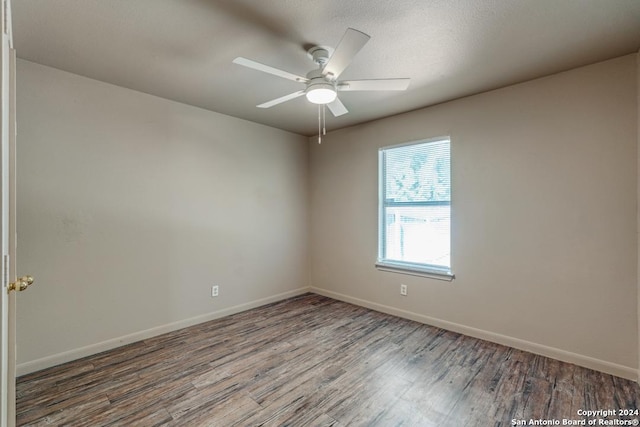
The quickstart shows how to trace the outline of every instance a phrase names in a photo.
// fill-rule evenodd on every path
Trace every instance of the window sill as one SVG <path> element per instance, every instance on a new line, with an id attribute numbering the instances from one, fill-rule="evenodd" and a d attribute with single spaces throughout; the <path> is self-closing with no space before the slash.
<path id="1" fill-rule="evenodd" d="M 382 262 L 378 261 L 375 266 L 378 270 L 402 274 L 424 277 L 451 282 L 456 276 L 449 270 L 444 268 L 440 269 L 435 267 L 429 267 L 413 264 Z"/>

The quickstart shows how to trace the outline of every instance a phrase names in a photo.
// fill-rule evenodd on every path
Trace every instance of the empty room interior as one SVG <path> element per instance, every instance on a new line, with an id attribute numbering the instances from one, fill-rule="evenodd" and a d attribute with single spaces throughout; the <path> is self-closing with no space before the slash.
<path id="1" fill-rule="evenodd" d="M 640 114 L 640 2 L 636 0 L 276 1 L 175 0 L 12 0 L 12 32 L 16 52 L 17 184 L 17 272 L 36 278 L 27 291 L 16 293 L 16 425 L 127 426 L 377 425 L 390 426 L 635 425 L 640 418 L 639 246 L 638 229 Z"/>

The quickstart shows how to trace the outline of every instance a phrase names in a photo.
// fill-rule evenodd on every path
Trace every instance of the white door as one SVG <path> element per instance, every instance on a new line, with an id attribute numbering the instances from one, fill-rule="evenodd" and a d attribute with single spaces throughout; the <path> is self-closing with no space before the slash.
<path id="1" fill-rule="evenodd" d="M 26 277 L 16 280 L 16 202 L 15 184 L 16 136 L 15 107 L 15 70 L 16 60 L 12 41 L 10 0 L 2 0 L 1 16 L 2 38 L 0 45 L 0 91 L 1 95 L 0 112 L 0 209 L 1 213 L 0 244 L 2 248 L 0 302 L 0 427 L 13 427 L 15 423 L 15 313 L 16 306 L 15 294 L 17 290 L 23 290 L 31 284 L 32 279 Z"/>
<path id="2" fill-rule="evenodd" d="M 22 290 L 22 286 L 27 287 L 32 283 L 32 278 L 23 278 L 22 281 L 16 280 L 16 251 L 17 247 L 16 220 L 16 154 L 15 77 L 16 55 L 15 50 L 11 47 L 9 62 L 10 67 L 9 106 L 9 140 L 8 155 L 9 163 L 8 184 L 9 188 L 8 209 L 8 228 L 9 232 L 8 241 L 8 280 L 9 286 L 7 291 L 8 297 L 7 323 L 8 327 L 7 342 L 7 427 L 14 427 L 16 418 L 16 395 L 15 391 L 16 365 L 16 327 L 15 323 L 16 305 L 16 292 L 9 289 Z"/>

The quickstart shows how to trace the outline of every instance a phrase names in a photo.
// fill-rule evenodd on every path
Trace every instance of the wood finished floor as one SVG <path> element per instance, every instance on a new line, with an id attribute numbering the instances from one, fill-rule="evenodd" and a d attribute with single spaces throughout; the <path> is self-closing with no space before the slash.
<path id="1" fill-rule="evenodd" d="M 640 401 L 640 389 L 635 382 L 358 307 L 313 294 L 305 295 L 174 332 L 18 378 L 17 409 L 19 426 L 240 426 L 512 426 L 512 419 L 582 419 L 577 410 L 618 409 L 638 409 Z"/>

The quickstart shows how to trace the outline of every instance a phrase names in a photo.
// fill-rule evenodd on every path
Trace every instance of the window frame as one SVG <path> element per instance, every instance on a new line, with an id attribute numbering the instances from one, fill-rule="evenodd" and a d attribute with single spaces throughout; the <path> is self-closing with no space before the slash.
<path id="1" fill-rule="evenodd" d="M 449 206 L 449 214 L 451 219 L 452 196 L 446 201 L 389 202 L 385 200 L 386 190 L 386 175 L 384 153 L 389 150 L 405 147 L 432 143 L 447 142 L 451 153 L 451 136 L 436 137 L 412 141 L 379 148 L 378 153 L 378 254 L 375 266 L 378 270 L 397 273 L 431 278 L 441 280 L 452 281 L 455 277 L 452 271 L 452 258 L 449 267 L 422 263 L 400 261 L 385 258 L 387 238 L 386 231 L 386 208 L 396 206 L 414 207 L 433 206 Z M 448 171 L 451 177 L 451 165 Z M 451 237 L 451 225 L 448 231 Z M 451 251 L 451 239 L 449 246 Z"/>

